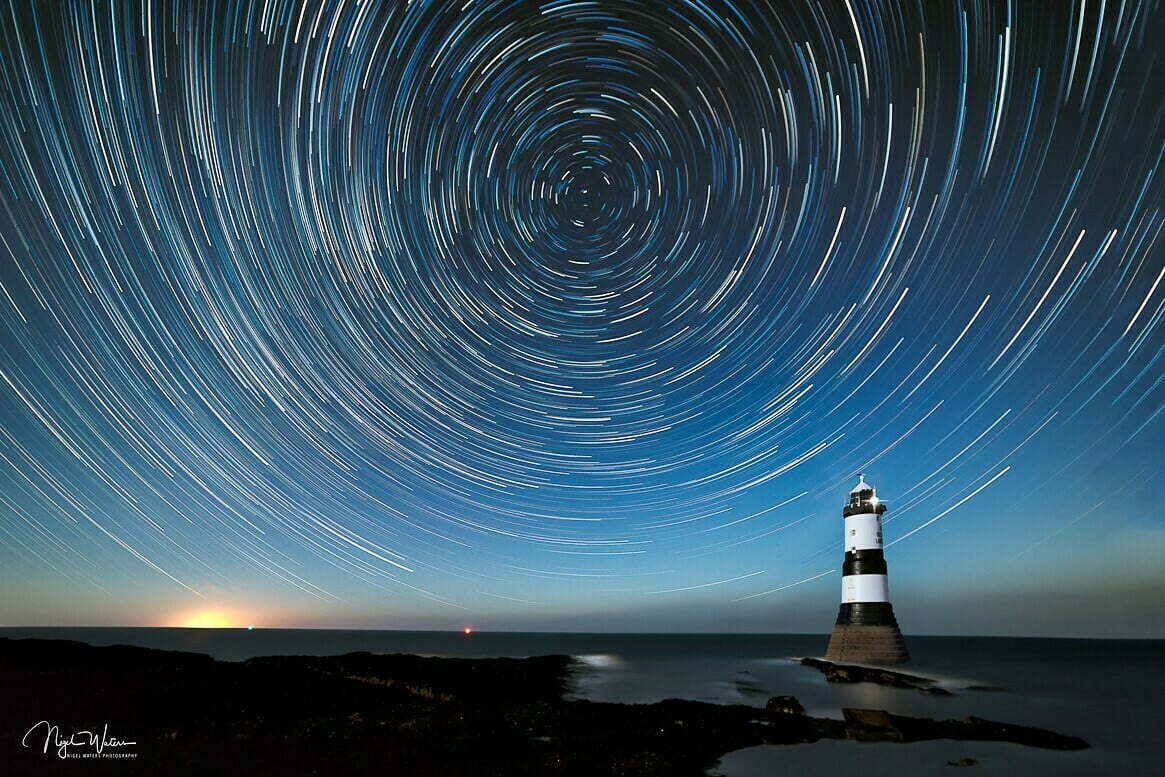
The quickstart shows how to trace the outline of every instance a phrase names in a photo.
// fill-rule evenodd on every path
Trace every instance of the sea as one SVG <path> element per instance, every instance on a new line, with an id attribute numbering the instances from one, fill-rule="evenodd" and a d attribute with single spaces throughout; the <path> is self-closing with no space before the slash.
<path id="1" fill-rule="evenodd" d="M 799 664 L 801 656 L 823 657 L 828 635 L 696 634 L 599 634 L 334 630 L 129 628 L 2 628 L 0 637 L 73 639 L 98 646 L 120 644 L 202 653 L 227 662 L 267 655 L 335 655 L 356 651 L 478 658 L 568 654 L 581 662 L 570 692 L 571 697 L 618 703 L 653 703 L 670 697 L 760 707 L 773 695 L 794 695 L 811 715 L 840 718 L 843 707 L 884 709 L 896 714 L 946 719 L 970 716 L 1037 727 L 1084 738 L 1092 747 L 1082 751 L 1054 751 L 1005 743 L 943 740 L 908 744 L 829 741 L 807 744 L 754 747 L 729 753 L 707 774 L 728 777 L 843 775 L 1053 775 L 1165 775 L 1165 713 L 1165 640 L 1130 640 L 907 636 L 912 662 L 894 668 L 936 680 L 951 696 L 921 695 L 917 691 L 864 683 L 848 685 L 828 683 L 819 671 Z"/>

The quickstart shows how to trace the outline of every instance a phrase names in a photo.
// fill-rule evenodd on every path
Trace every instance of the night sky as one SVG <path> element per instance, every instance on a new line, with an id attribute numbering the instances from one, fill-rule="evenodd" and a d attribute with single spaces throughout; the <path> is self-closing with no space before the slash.
<path id="1" fill-rule="evenodd" d="M 1165 179 L 1165 13 L 1156 0 L 833 2 L 383 2 L 49 3 L 33 0 L 0 6 L 0 625 L 232 625 L 385 628 L 829 632 L 840 600 L 842 505 L 862 472 L 884 498 L 891 597 L 904 632 L 1165 637 Z"/>

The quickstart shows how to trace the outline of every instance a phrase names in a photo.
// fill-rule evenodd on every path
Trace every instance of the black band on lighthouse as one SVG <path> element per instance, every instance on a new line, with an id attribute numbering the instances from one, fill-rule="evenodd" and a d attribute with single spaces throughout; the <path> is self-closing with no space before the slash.
<path id="1" fill-rule="evenodd" d="M 872 602 L 870 603 L 849 603 L 840 605 L 837 619 L 836 626 L 882 626 L 899 628 L 891 604 L 886 602 Z"/>
<path id="2" fill-rule="evenodd" d="M 842 572 L 843 576 L 858 574 L 887 574 L 887 567 L 882 550 L 859 550 L 846 552 Z"/>

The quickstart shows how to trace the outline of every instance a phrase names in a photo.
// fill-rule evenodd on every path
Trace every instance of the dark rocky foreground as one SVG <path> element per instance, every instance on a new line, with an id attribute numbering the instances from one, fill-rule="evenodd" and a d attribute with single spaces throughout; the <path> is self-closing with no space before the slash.
<path id="1" fill-rule="evenodd" d="M 938 721 L 901 717 L 881 711 L 847 710 L 845 720 L 817 719 L 799 713 L 795 698 L 777 696 L 766 709 L 675 700 L 649 705 L 626 705 L 562 699 L 575 664 L 566 655 L 521 659 L 444 659 L 358 653 L 332 657 L 268 657 L 238 663 L 220 662 L 203 655 L 120 646 L 100 648 L 66 641 L 0 639 L 0 769 L 4 774 L 103 773 L 290 775 L 311 774 L 472 775 L 701 775 L 725 752 L 758 744 L 788 744 L 838 738 L 908 741 L 942 738 L 1002 740 L 1063 749 L 1088 747 L 1082 740 L 1042 730 L 978 720 Z"/>

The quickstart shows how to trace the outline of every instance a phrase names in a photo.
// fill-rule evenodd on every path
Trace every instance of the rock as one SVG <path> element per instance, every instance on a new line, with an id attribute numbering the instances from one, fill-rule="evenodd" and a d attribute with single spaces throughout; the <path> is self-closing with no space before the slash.
<path id="1" fill-rule="evenodd" d="M 953 694 L 949 691 L 941 687 L 935 686 L 928 686 L 926 687 L 922 687 L 917 689 L 919 693 L 923 695 L 940 696 L 952 696 Z"/>
<path id="2" fill-rule="evenodd" d="M 1005 741 L 1048 749 L 1071 750 L 1086 749 L 1090 746 L 1080 737 L 1063 735 L 1040 728 L 992 721 L 971 716 L 961 721 L 946 721 L 942 723 L 961 725 L 968 734 L 965 738 L 983 741 Z"/>
<path id="3" fill-rule="evenodd" d="M 946 766 L 957 767 L 964 767 L 973 766 L 978 763 L 976 759 L 968 757 L 964 757 L 956 761 L 948 761 Z"/>
<path id="4" fill-rule="evenodd" d="M 833 666 L 825 669 L 824 673 L 828 682 L 843 683 L 854 683 L 863 681 L 862 676 L 858 676 L 850 669 L 857 669 L 857 667 L 841 666 Z"/>
<path id="5" fill-rule="evenodd" d="M 755 681 L 747 678 L 737 678 L 734 684 L 737 692 L 744 696 L 758 696 L 765 693 L 765 689 L 761 688 Z"/>
<path id="6" fill-rule="evenodd" d="M 828 681 L 842 683 L 868 682 L 900 688 L 912 688 L 931 695 L 947 696 L 952 695 L 949 691 L 934 686 L 935 680 L 915 675 L 878 668 L 873 668 L 859 665 L 839 664 L 824 660 L 806 657 L 801 660 L 802 665 L 814 667 L 823 673 Z"/>
<path id="7" fill-rule="evenodd" d="M 788 714 L 805 715 L 805 709 L 796 697 L 789 695 L 776 696 L 771 697 L 766 704 L 766 709 L 770 712 Z"/>
<path id="8" fill-rule="evenodd" d="M 863 741 L 880 741 L 911 742 L 941 739 L 984 741 L 1004 741 L 1047 749 L 1068 750 L 1086 749 L 1090 746 L 1082 739 L 1033 727 L 991 721 L 971 716 L 962 720 L 938 720 L 895 715 L 883 710 L 843 709 L 846 737 Z"/>
<path id="9" fill-rule="evenodd" d="M 897 727 L 892 716 L 884 710 L 854 709 L 843 709 L 843 715 L 846 725 L 846 735 L 848 739 L 867 742 L 884 741 L 901 742 L 905 741 L 902 733 Z"/>

